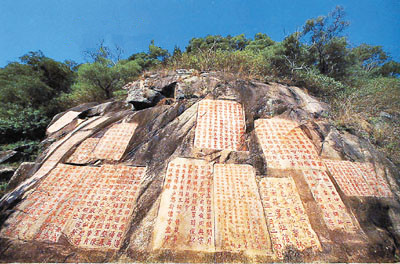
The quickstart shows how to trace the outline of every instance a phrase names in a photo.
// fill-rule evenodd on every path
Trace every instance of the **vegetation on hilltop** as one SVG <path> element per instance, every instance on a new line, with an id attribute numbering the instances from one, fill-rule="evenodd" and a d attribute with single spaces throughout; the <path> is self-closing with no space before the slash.
<path id="1" fill-rule="evenodd" d="M 282 41 L 274 41 L 267 34 L 259 33 L 252 38 L 247 38 L 244 34 L 233 36 L 210 35 L 202 38 L 192 38 L 183 52 L 176 46 L 172 54 L 151 42 L 148 51 L 134 54 L 122 60 L 120 50 L 112 50 L 102 44 L 93 52 L 88 52 L 89 58 L 87 62 L 79 65 L 71 61 L 59 62 L 47 57 L 42 52 L 31 52 L 21 57 L 19 62 L 12 62 L 0 70 L 0 143 L 4 149 L 27 140 L 39 140 L 43 138 L 46 127 L 53 115 L 82 102 L 107 100 L 120 93 L 120 88 L 126 83 L 138 77 L 143 71 L 151 69 L 163 69 L 192 68 L 201 71 L 215 71 L 230 72 L 247 79 L 256 78 L 262 81 L 274 81 L 307 88 L 310 92 L 333 105 L 332 117 L 339 129 L 351 130 L 369 139 L 387 153 L 396 164 L 400 163 L 400 63 L 392 60 L 382 47 L 363 44 L 356 46 L 350 44 L 344 33 L 349 24 L 346 20 L 343 8 L 338 7 L 329 14 L 307 20 L 302 29 L 289 35 Z"/>

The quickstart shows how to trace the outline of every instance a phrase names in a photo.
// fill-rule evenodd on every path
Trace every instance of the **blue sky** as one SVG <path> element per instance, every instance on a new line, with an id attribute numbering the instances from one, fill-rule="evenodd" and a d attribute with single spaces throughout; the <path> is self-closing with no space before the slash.
<path id="1" fill-rule="evenodd" d="M 94 48 L 103 39 L 106 45 L 117 45 L 123 49 L 125 57 L 140 51 L 146 51 L 151 40 L 155 39 L 155 44 L 171 50 L 176 45 L 184 48 L 192 37 L 201 37 L 209 34 L 234 35 L 244 33 L 248 38 L 259 32 L 267 33 L 273 40 L 280 41 L 287 35 L 300 28 L 308 18 L 326 15 L 337 5 L 344 6 L 351 25 L 347 32 L 351 44 L 356 45 L 363 43 L 383 46 L 395 60 L 400 61 L 400 0 L 390 0 L 335 1 L 329 0 L 228 0 L 219 1 L 187 0 L 53 0 L 0 0 L 0 68 L 29 51 L 42 50 L 47 56 L 60 61 L 70 59 L 80 62 L 84 61 L 83 51 Z"/>

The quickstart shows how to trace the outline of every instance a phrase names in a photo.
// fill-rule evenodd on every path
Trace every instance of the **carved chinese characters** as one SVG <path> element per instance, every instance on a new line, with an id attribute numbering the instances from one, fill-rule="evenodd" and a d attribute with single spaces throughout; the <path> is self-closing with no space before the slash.
<path id="1" fill-rule="evenodd" d="M 79 209 L 77 207 L 79 204 L 77 198 L 77 194 L 82 191 L 79 187 L 87 179 L 95 176 L 99 176 L 100 168 L 98 167 L 84 167 L 64 165 L 58 165 L 38 188 L 40 192 L 43 188 L 47 188 L 55 190 L 50 197 L 63 197 L 64 199 L 60 200 L 56 206 L 48 216 L 35 237 L 36 240 L 41 240 L 45 241 L 58 242 L 61 234 L 66 234 L 65 229 L 68 221 L 72 216 L 74 211 Z M 74 179 L 74 181 L 66 184 L 61 183 L 61 185 L 53 183 L 59 183 L 62 177 L 68 179 Z M 63 171 L 55 173 L 58 178 L 53 177 L 55 171 L 57 171 L 59 167 L 63 167 L 67 168 Z M 60 185 L 65 194 L 64 198 L 60 190 Z"/>
<path id="2" fill-rule="evenodd" d="M 356 163 L 360 168 L 368 185 L 374 189 L 376 196 L 381 197 L 392 197 L 393 195 L 386 180 L 384 179 L 383 174 L 379 173 L 376 173 L 374 168 L 372 164 L 370 163 Z"/>
<path id="3" fill-rule="evenodd" d="M 94 156 L 99 159 L 114 160 L 120 160 L 125 152 L 130 140 L 133 135 L 137 125 L 136 123 L 123 123 L 119 124 L 114 124 L 104 135 L 100 140 L 96 147 L 94 151 Z"/>
<path id="4" fill-rule="evenodd" d="M 202 100 L 199 104 L 197 119 L 197 124 L 195 134 L 195 140 L 194 144 L 196 148 L 219 149 L 224 149 L 236 151 L 243 150 L 244 146 L 244 138 L 245 124 L 243 111 L 241 105 L 237 102 L 225 100 Z"/>
<path id="5" fill-rule="evenodd" d="M 140 182 L 145 171 L 145 167 L 130 167 L 122 165 L 104 165 L 101 169 L 100 175 L 88 175 L 85 180 L 78 186 L 79 192 L 76 199 L 79 203 L 72 217 L 67 230 L 72 243 L 77 246 L 81 247 L 118 249 L 121 245 L 126 230 L 129 224 Z"/>
<path id="6" fill-rule="evenodd" d="M 28 240 L 32 239 L 49 242 L 57 242 L 62 234 L 75 246 L 96 249 L 116 249 L 120 247 L 129 223 L 133 209 L 140 181 L 145 171 L 144 167 L 130 167 L 122 165 L 104 165 L 100 167 L 86 167 L 63 165 L 58 165 L 27 199 L 18 208 L 25 213 L 18 213 L 7 221 L 8 227 L 2 230 L 2 236 Z"/>
<path id="7" fill-rule="evenodd" d="M 98 143 L 100 139 L 98 138 L 88 138 L 82 142 L 75 151 L 69 158 L 67 162 L 71 163 L 80 164 L 84 164 L 89 162 L 93 156 L 93 154 L 92 153 Z"/>
<path id="8" fill-rule="evenodd" d="M 260 191 L 269 229 L 270 235 L 272 241 L 274 252 L 278 258 L 283 258 L 287 247 L 293 247 L 300 251 L 301 251 L 307 248 L 312 248 L 315 250 L 321 250 L 321 246 L 317 236 L 311 227 L 308 217 L 305 211 L 295 185 L 293 179 L 289 178 L 263 178 L 260 183 Z"/>
<path id="9" fill-rule="evenodd" d="M 192 159 L 177 158 L 169 163 L 166 176 L 159 210 L 154 232 L 153 248 L 158 249 L 190 250 L 210 252 L 214 251 L 214 225 L 212 183 L 212 165 L 204 161 Z"/>
<path id="10" fill-rule="evenodd" d="M 261 119 L 255 120 L 255 130 L 260 143 L 269 168 L 284 169 L 305 169 L 309 168 L 316 169 L 324 169 L 323 163 L 319 158 L 315 148 L 312 143 L 298 126 L 296 122 L 282 119 L 273 118 L 271 119 Z"/>
<path id="11" fill-rule="evenodd" d="M 327 226 L 331 230 L 338 229 L 350 233 L 354 233 L 358 231 L 358 227 L 354 225 L 351 217 L 346 208 L 329 177 L 324 171 L 310 170 L 304 170 L 303 174 L 308 185 L 314 198 L 318 205 L 321 210 L 323 218 Z"/>
<path id="12" fill-rule="evenodd" d="M 60 203 L 64 203 L 71 195 L 70 190 L 71 186 L 81 177 L 85 175 L 86 173 L 83 167 L 79 167 L 64 165 L 58 165 L 44 180 L 32 194 L 28 196 L 24 202 L 18 206 L 19 211 L 12 217 L 8 219 L 7 228 L 3 229 L 2 234 L 7 237 L 28 240 L 34 239 L 42 224 L 47 227 L 48 223 L 45 221 L 49 216 L 60 209 Z M 54 234 L 50 237 L 52 241 L 57 241 L 59 237 L 59 234 Z"/>
<path id="13" fill-rule="evenodd" d="M 263 255 L 271 253 L 271 246 L 262 206 L 255 178 L 255 173 L 253 167 L 249 165 L 217 164 L 214 167 L 214 191 L 216 234 L 216 251 L 229 251 L 233 252 L 244 251 L 249 254 L 261 254 Z"/>
<path id="14" fill-rule="evenodd" d="M 350 196 L 373 196 L 380 197 L 393 196 L 387 184 L 382 175 L 377 175 L 374 170 L 371 164 L 365 163 L 361 163 L 346 161 L 342 161 L 324 160 L 324 162 L 328 168 L 329 171 L 333 176 L 338 184 L 345 195 Z"/>

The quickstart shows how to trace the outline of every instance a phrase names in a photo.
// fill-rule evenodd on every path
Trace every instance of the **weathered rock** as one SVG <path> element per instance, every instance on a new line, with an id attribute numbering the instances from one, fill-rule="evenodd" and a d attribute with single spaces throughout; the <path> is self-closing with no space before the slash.
<path id="1" fill-rule="evenodd" d="M 3 182 L 8 182 L 13 175 L 15 171 L 15 168 L 9 167 L 0 167 L 0 181 Z"/>
<path id="2" fill-rule="evenodd" d="M 7 191 L 13 190 L 16 187 L 21 183 L 27 179 L 28 177 L 32 175 L 30 172 L 34 167 L 37 164 L 33 162 L 23 162 L 13 174 L 11 178 L 8 183 L 7 187 Z"/>
<path id="3" fill-rule="evenodd" d="M 124 103 L 119 101 L 109 101 L 111 102 L 101 103 L 103 104 L 92 105 L 80 113 L 78 117 L 81 119 L 89 118 L 95 116 L 102 116 L 106 114 L 107 113 L 120 111 L 124 109 L 128 109 Z"/>
<path id="4" fill-rule="evenodd" d="M 394 262 L 399 254 L 400 235 L 399 170 L 367 141 L 348 132 L 336 130 L 328 118 L 329 107 L 300 88 L 274 83 L 267 84 L 256 81 L 241 80 L 232 75 L 213 72 L 200 74 L 194 71 L 180 70 L 177 72 L 160 72 L 146 76 L 125 86 L 129 95 L 127 101 L 135 105 L 135 111 L 127 110 L 124 102 L 112 102 L 70 110 L 82 112 L 79 117 L 49 137 L 53 141 L 41 155 L 33 169 L 21 167 L 16 173 L 28 178 L 2 199 L 2 227 L 0 231 L 0 260 L 12 262 L 34 261 L 75 262 L 274 262 L 278 261 L 301 262 Z M 351 172 L 358 180 L 352 185 L 371 191 L 364 196 L 346 185 L 349 179 L 324 164 L 326 160 L 338 162 L 346 161 L 354 165 Z M 89 158 L 102 151 L 109 153 L 108 145 L 118 147 L 118 157 Z M 75 165 L 69 163 L 72 153 L 85 148 Z M 139 170 L 144 173 L 132 180 L 125 171 Z M 278 121 L 260 130 L 259 124 L 269 124 L 270 117 Z M 118 127 L 133 127 L 128 131 L 116 133 Z M 89 137 L 92 148 L 86 148 L 83 144 Z M 163 98 L 168 98 L 169 102 L 156 104 Z M 197 174 L 195 166 L 204 166 Z M 202 202 L 199 194 L 207 197 Z M 262 245 L 256 242 L 271 241 Z M 386 184 L 384 189 L 378 182 Z"/>
<path id="5" fill-rule="evenodd" d="M 133 89 L 129 90 L 127 98 L 127 102 L 133 105 L 133 106 L 135 110 L 141 110 L 150 107 L 155 106 L 160 100 L 164 98 L 164 96 L 160 93 L 154 90 L 147 88 L 136 88 L 138 89 Z"/>
<path id="6" fill-rule="evenodd" d="M 72 122 L 80 113 L 81 112 L 76 111 L 68 111 L 63 114 L 54 122 L 48 127 L 46 132 L 47 134 L 51 134 L 58 131 Z"/>
<path id="7" fill-rule="evenodd" d="M 13 162 L 19 160 L 21 156 L 21 153 L 17 151 L 12 150 L 9 150 L 5 151 L 0 151 L 0 163 L 11 162 Z"/>

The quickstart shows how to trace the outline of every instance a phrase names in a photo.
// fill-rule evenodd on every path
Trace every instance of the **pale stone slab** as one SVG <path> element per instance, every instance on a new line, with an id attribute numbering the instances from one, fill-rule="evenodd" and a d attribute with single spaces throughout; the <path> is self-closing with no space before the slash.
<path id="1" fill-rule="evenodd" d="M 51 171 L 61 160 L 67 152 L 77 144 L 92 134 L 92 131 L 88 130 L 89 131 L 79 131 L 75 133 L 70 137 L 69 137 L 67 141 L 62 144 L 56 149 L 54 151 L 45 161 L 40 168 L 32 177 L 35 178 L 40 178 L 42 177 Z"/>
<path id="2" fill-rule="evenodd" d="M 304 170 L 303 173 L 305 179 L 309 187 L 314 198 L 318 205 L 321 210 L 323 218 L 329 230 L 339 230 L 350 233 L 355 233 L 360 230 L 358 225 L 354 224 L 351 216 L 347 210 L 344 204 L 330 179 L 326 172 L 322 171 L 314 170 Z"/>
<path id="3" fill-rule="evenodd" d="M 348 196 L 365 196 L 386 197 L 390 197 L 394 194 L 392 194 L 388 185 L 381 175 L 377 176 L 373 168 L 372 164 L 366 163 L 359 163 L 355 162 L 345 161 L 323 160 L 329 171 L 333 176 L 335 180 L 340 187 L 344 194 Z"/>
<path id="4" fill-rule="evenodd" d="M 137 126 L 137 123 L 119 123 L 121 124 L 116 124 L 111 127 L 104 135 L 100 140 L 95 149 L 93 153 L 95 157 L 99 159 L 112 160 L 120 160 L 125 152 L 134 133 Z"/>
<path id="5" fill-rule="evenodd" d="M 99 126 L 103 124 L 109 120 L 110 120 L 110 117 L 106 116 L 96 116 L 89 118 L 89 119 L 82 123 L 82 130 L 90 130 L 98 128 Z"/>
<path id="6" fill-rule="evenodd" d="M 32 194 L 30 194 L 22 204 L 17 207 L 19 212 L 9 220 L 10 222 L 7 228 L 3 229 L 3 235 L 7 237 L 27 240 L 31 240 L 35 237 L 41 226 L 51 214 L 58 210 L 59 204 L 61 203 L 71 195 L 71 186 L 86 174 L 84 167 L 78 167 L 60 164 L 48 175 Z M 55 238 L 52 237 L 48 240 L 57 241 L 59 236 Z"/>
<path id="7" fill-rule="evenodd" d="M 288 246 L 301 251 L 311 247 L 315 252 L 321 250 L 321 246 L 318 238 L 311 225 L 302 203 L 294 182 L 292 178 L 263 178 L 260 183 L 260 191 L 268 225 L 269 231 L 273 246 L 274 252 L 278 258 L 282 259 Z"/>
<path id="8" fill-rule="evenodd" d="M 15 189 L 11 192 L 3 196 L 0 200 L 0 204 L 7 203 L 9 204 L 13 202 L 19 197 L 50 172 L 61 160 L 70 149 L 81 142 L 86 138 L 92 134 L 94 129 L 103 124 L 111 118 L 107 117 L 97 117 L 92 117 L 78 125 L 73 131 L 64 137 L 60 140 L 56 142 L 51 145 L 42 165 L 38 171 L 31 177 L 26 180 L 22 183 Z"/>
<path id="9" fill-rule="evenodd" d="M 91 167 L 64 165 L 60 164 L 51 172 L 37 188 L 18 208 L 21 212 L 8 219 L 4 228 L 1 233 L 2 237 L 16 238 L 26 240 L 36 240 L 55 243 L 59 241 L 60 236 L 63 235 L 74 245 L 82 248 L 114 250 L 120 248 L 122 241 L 129 226 L 130 218 L 133 211 L 140 183 L 146 168 L 142 167 L 132 167 L 121 165 L 105 165 L 101 167 Z"/>
<path id="10" fill-rule="evenodd" d="M 63 115 L 47 129 L 47 133 L 53 133 L 61 129 L 67 125 L 78 116 L 81 112 L 71 111 L 69 111 Z"/>
<path id="11" fill-rule="evenodd" d="M 169 163 L 163 189 L 159 211 L 153 233 L 153 249 L 171 249 L 179 251 L 188 250 L 192 251 L 211 252 L 215 251 L 214 242 L 214 226 L 213 203 L 212 174 L 212 165 L 205 161 L 192 159 L 178 158 Z"/>
<path id="12" fill-rule="evenodd" d="M 387 182 L 384 178 L 384 175 L 380 173 L 376 173 L 374 167 L 371 163 L 354 163 L 359 166 L 368 185 L 369 186 L 373 188 L 377 197 L 393 197 L 393 195 Z"/>
<path id="13" fill-rule="evenodd" d="M 195 137 L 194 146 L 201 149 L 223 149 L 237 151 L 243 150 L 245 148 L 244 141 L 245 123 L 243 110 L 241 104 L 233 101 L 223 100 L 210 100 L 206 99 L 201 101 L 199 104 L 197 118 L 197 123 L 195 133 Z"/>
<path id="14" fill-rule="evenodd" d="M 325 168 L 319 157 L 315 147 L 309 139 L 298 126 L 299 126 L 296 122 L 288 120 L 276 118 L 270 119 L 259 119 L 255 120 L 255 130 L 263 151 L 268 167 L 276 169 L 317 169 L 324 170 Z"/>
<path id="15" fill-rule="evenodd" d="M 67 221 L 72 217 L 72 214 L 78 203 L 73 203 L 75 197 L 80 190 L 76 186 L 83 180 L 90 175 L 94 174 L 98 175 L 100 168 L 96 167 L 89 167 L 65 165 L 60 164 L 46 177 L 42 183 L 37 189 L 40 192 L 47 192 L 49 196 L 49 199 L 57 199 L 57 202 L 52 211 L 48 214 L 47 214 L 44 222 L 40 223 L 40 228 L 35 236 L 35 240 L 57 243 L 62 234 L 66 234 L 65 229 Z M 42 194 L 43 199 L 47 197 Z M 59 170 L 60 167 L 65 169 Z"/>
<path id="16" fill-rule="evenodd" d="M 262 205 L 255 178 L 255 172 L 253 167 L 249 165 L 223 164 L 216 164 L 214 167 L 214 189 L 216 237 L 216 251 L 240 252 L 244 252 L 249 255 L 268 255 L 272 254 L 271 244 L 265 219 Z"/>
<path id="17" fill-rule="evenodd" d="M 68 159 L 67 162 L 71 163 L 80 164 L 84 164 L 89 162 L 93 157 L 93 152 L 100 139 L 98 138 L 88 138 L 82 142 L 75 151 Z"/>
<path id="18" fill-rule="evenodd" d="M 139 186 L 146 169 L 145 167 L 132 167 L 121 165 L 103 165 L 98 175 L 94 173 L 88 175 L 80 184 L 76 186 L 79 191 L 70 203 L 76 206 L 68 223 L 65 231 L 71 243 L 81 248 L 102 249 L 120 249 L 124 236 L 129 227 L 130 220 L 134 207 L 138 193 Z"/>

